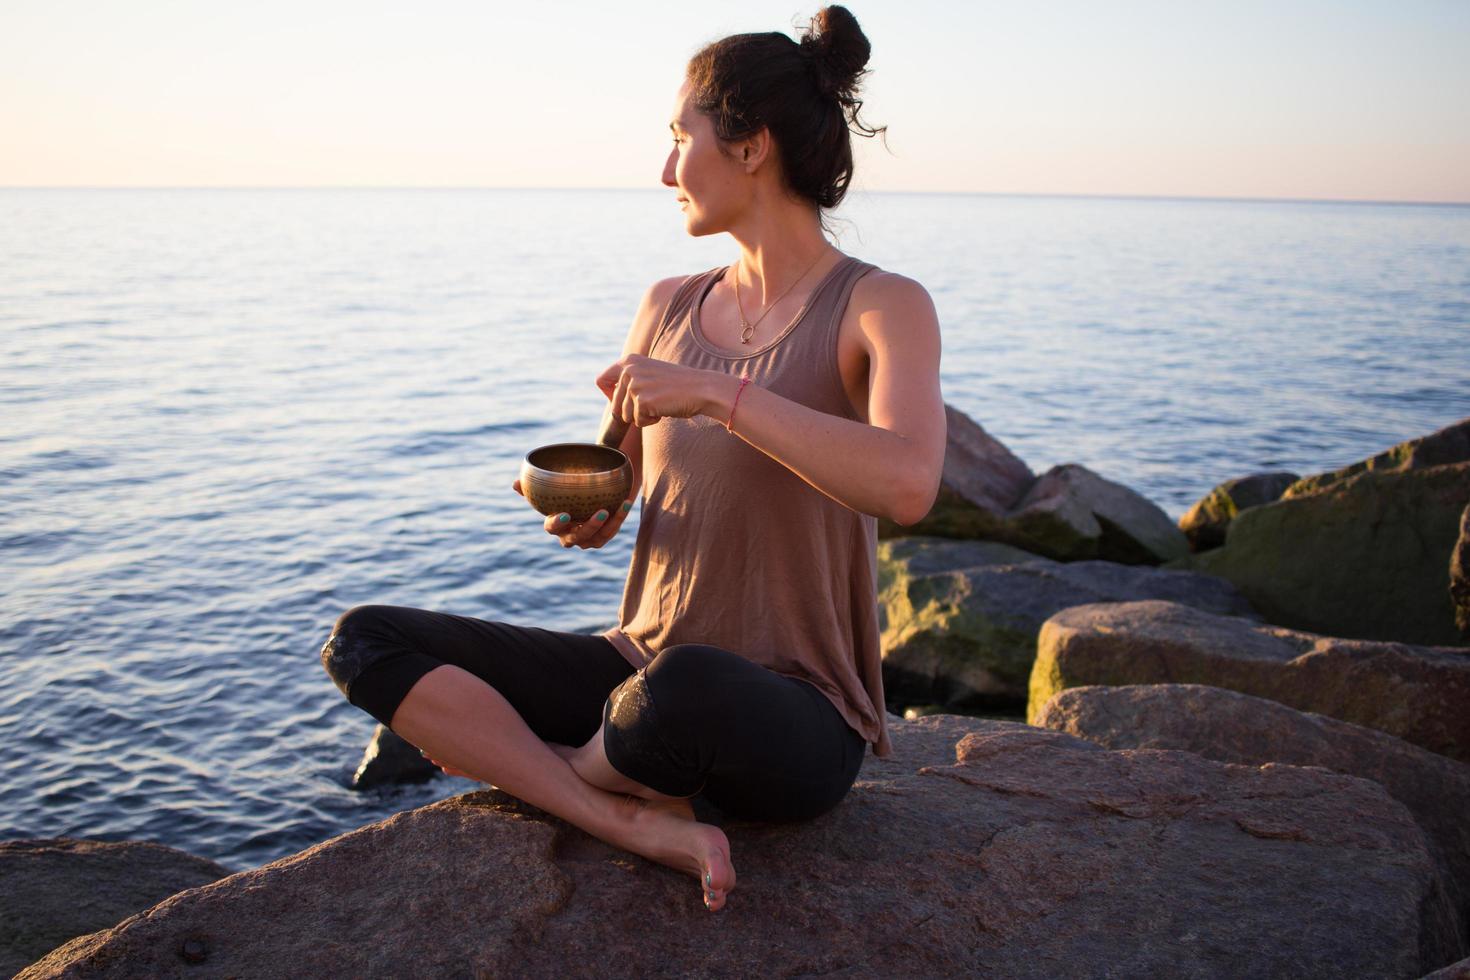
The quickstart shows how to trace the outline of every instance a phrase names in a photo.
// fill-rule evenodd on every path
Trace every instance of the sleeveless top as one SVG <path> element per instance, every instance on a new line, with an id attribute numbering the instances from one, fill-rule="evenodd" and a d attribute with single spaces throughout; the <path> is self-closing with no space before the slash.
<path id="1" fill-rule="evenodd" d="M 706 643 L 732 651 L 777 673 L 811 683 L 830 699 L 846 722 L 884 757 L 891 751 L 886 729 L 877 607 L 876 518 L 852 510 L 816 490 L 789 469 L 725 429 L 723 422 L 703 417 L 667 418 L 641 430 L 643 507 L 617 625 L 604 634 L 635 668 L 644 666 L 663 648 L 680 643 Z M 678 289 L 653 337 L 651 358 L 750 378 L 752 383 L 823 413 L 856 420 L 838 370 L 838 329 L 855 282 L 875 266 L 845 255 L 819 283 L 804 309 L 778 337 L 746 354 L 721 351 L 700 331 L 699 306 L 726 269 L 722 267 L 689 277 Z"/>

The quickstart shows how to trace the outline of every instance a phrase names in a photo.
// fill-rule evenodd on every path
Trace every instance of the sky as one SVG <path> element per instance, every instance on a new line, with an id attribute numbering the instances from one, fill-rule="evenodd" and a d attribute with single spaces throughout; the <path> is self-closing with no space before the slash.
<path id="1" fill-rule="evenodd" d="M 703 43 L 733 32 L 776 30 L 793 34 L 818 8 L 764 0 L 678 4 L 640 0 L 509 5 L 492 0 L 252 0 L 0 0 L 0 186 L 332 186 L 656 188 L 669 145 L 667 125 L 686 61 Z M 873 45 L 864 117 L 888 126 L 887 143 L 858 139 L 855 190 L 884 191 L 1124 195 L 1470 202 L 1470 0 L 1107 0 L 855 1 L 849 5 Z"/>

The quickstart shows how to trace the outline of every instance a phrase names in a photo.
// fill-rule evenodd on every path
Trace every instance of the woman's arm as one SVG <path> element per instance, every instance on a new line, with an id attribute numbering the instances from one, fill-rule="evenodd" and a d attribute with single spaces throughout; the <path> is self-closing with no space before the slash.
<path id="1" fill-rule="evenodd" d="M 628 498 L 603 521 L 592 519 L 577 525 L 559 522 L 556 515 L 549 516 L 544 523 L 545 529 L 558 537 L 563 547 L 600 548 L 616 535 L 638 497 L 641 487 L 642 442 L 640 428 L 631 426 L 618 448 L 629 458 L 633 471 L 633 479 Z M 674 277 L 654 283 L 644 294 L 625 340 L 623 356 L 646 356 L 650 350 L 655 332 L 684 277 Z M 520 494 L 519 479 L 512 488 Z"/>
<path id="2" fill-rule="evenodd" d="M 868 360 L 868 423 L 862 423 L 817 411 L 751 384 L 740 395 L 732 429 L 738 436 L 783 464 L 815 488 L 849 508 L 908 525 L 927 515 L 937 494 L 944 457 L 946 429 L 939 379 L 940 340 L 936 313 L 926 289 L 906 277 L 879 271 L 857 280 L 849 307 L 858 310 L 857 339 Z M 723 423 L 728 419 L 740 384 L 727 373 L 694 370 L 632 354 L 623 358 L 598 380 L 612 394 L 614 407 L 637 426 L 651 424 L 659 417 L 703 414 Z"/>

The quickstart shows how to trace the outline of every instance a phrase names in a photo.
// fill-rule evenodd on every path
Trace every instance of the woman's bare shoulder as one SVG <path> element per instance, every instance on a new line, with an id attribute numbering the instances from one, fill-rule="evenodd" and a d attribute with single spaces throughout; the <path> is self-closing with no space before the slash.
<path id="1" fill-rule="evenodd" d="M 659 280 L 650 285 L 643 294 L 625 345 L 624 353 L 648 354 L 658 327 L 679 289 L 691 277 L 685 274 Z"/>
<path id="2" fill-rule="evenodd" d="M 935 306 L 927 289 L 916 280 L 898 273 L 875 268 L 857 280 L 849 301 L 849 309 L 857 314 L 857 325 L 864 336 L 889 335 L 900 332 L 911 337 L 917 332 L 938 334 L 938 324 Z"/>
<path id="3" fill-rule="evenodd" d="M 874 268 L 856 280 L 851 298 L 863 308 L 889 309 L 897 311 L 932 308 L 932 300 L 926 288 L 916 280 L 899 273 L 879 268 Z"/>

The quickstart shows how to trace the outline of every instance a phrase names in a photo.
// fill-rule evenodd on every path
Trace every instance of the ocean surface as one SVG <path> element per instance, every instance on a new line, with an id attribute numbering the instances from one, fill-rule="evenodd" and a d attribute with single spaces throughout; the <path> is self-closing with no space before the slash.
<path id="1" fill-rule="evenodd" d="M 317 652 L 339 613 L 359 602 L 406 604 L 570 630 L 606 625 L 614 616 L 635 522 L 601 552 L 563 551 L 509 485 L 527 448 L 593 435 L 603 399 L 592 380 L 616 355 L 642 292 L 654 279 L 723 265 L 736 254 L 730 238 L 689 239 L 671 192 L 428 190 L 0 190 L 0 837 L 61 836 L 162 841 L 242 870 L 473 784 L 444 776 L 420 787 L 359 794 L 346 786 L 375 723 L 343 700 L 321 669 Z M 1220 480 L 1271 467 L 1320 472 L 1470 415 L 1470 207 L 1040 197 L 856 194 L 839 214 L 838 247 L 926 284 L 941 315 L 944 393 L 1035 469 L 1078 461 L 1149 496 L 1175 517 Z"/>

